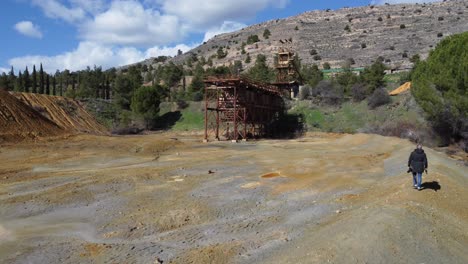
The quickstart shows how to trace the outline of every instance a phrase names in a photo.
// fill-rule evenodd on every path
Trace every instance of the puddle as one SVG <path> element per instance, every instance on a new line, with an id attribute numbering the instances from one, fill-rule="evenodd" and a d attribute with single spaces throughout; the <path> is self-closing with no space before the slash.
<path id="1" fill-rule="evenodd" d="M 270 172 L 272 173 L 268 173 L 261 176 L 261 178 L 272 178 L 279 177 L 282 175 L 278 172 Z"/>

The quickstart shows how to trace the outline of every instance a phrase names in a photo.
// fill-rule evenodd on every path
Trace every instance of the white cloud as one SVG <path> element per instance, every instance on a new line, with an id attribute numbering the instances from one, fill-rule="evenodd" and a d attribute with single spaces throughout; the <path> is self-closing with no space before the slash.
<path id="1" fill-rule="evenodd" d="M 186 52 L 198 46 L 200 44 L 185 45 L 187 44 L 178 44 L 178 45 L 170 47 L 166 46 L 162 47 L 154 47 L 150 48 L 145 52 L 146 56 L 146 58 L 152 57 L 165 56 L 173 56 L 177 55 L 178 50 L 180 50 L 185 53 Z"/>
<path id="2" fill-rule="evenodd" d="M 26 36 L 31 37 L 37 38 L 41 38 L 44 36 L 43 35 L 38 26 L 34 25 L 31 21 L 21 21 L 16 24 L 15 24 L 14 28 L 20 33 Z"/>
<path id="3" fill-rule="evenodd" d="M 33 4 L 40 7 L 43 11 L 46 16 L 52 18 L 57 18 L 62 19 L 70 23 L 82 20 L 86 17 L 86 12 L 80 7 L 67 7 L 63 5 L 63 4 L 56 0 L 32 0 Z"/>
<path id="4" fill-rule="evenodd" d="M 81 9 L 89 13 L 94 15 L 98 14 L 103 11 L 106 7 L 107 6 L 106 1 L 102 0 L 69 0 L 72 6 L 76 8 Z"/>
<path id="5" fill-rule="evenodd" d="M 43 64 L 44 70 L 50 73 L 54 73 L 57 69 L 61 70 L 68 69 L 73 71 L 83 69 L 89 66 L 101 66 L 105 69 L 136 63 L 141 61 L 150 57 L 156 57 L 161 55 L 172 56 L 176 55 L 179 49 L 185 52 L 196 46 L 196 43 L 192 46 L 188 46 L 184 44 L 180 44 L 173 47 L 154 47 L 150 48 L 145 51 L 141 51 L 133 47 L 114 47 L 92 42 L 81 42 L 75 50 L 54 56 L 26 56 L 13 58 L 9 60 L 9 64 L 14 66 L 17 69 L 24 69 L 27 65 L 30 69 L 34 65 Z"/>
<path id="6" fill-rule="evenodd" d="M 386 3 L 391 4 L 409 3 L 424 3 L 439 2 L 443 0 L 374 0 L 376 1 L 372 1 L 372 4 L 382 5 Z"/>
<path id="7" fill-rule="evenodd" d="M 243 28 L 247 26 L 245 24 L 232 21 L 226 21 L 219 27 L 210 29 L 205 33 L 203 42 L 207 41 L 213 37 L 220 34 L 225 33 L 231 32 L 242 29 Z"/>
<path id="8" fill-rule="evenodd" d="M 6 68 L 0 67 L 0 74 L 4 74 L 2 73 L 8 74 L 10 71 L 10 69 Z"/>
<path id="9" fill-rule="evenodd" d="M 168 15 L 162 15 L 159 11 L 152 9 L 145 9 L 141 3 L 134 1 L 114 1 L 109 9 L 105 12 L 98 15 L 92 20 L 85 23 L 80 28 L 81 36 L 84 40 L 107 44 L 146 46 L 157 45 L 171 43 L 181 40 L 185 33 L 183 28 L 176 16 Z"/>
<path id="10" fill-rule="evenodd" d="M 155 0 L 162 5 L 162 10 L 168 14 L 175 15 L 189 24 L 194 31 L 197 27 L 201 27 L 205 29 L 211 25 L 216 25 L 226 21 L 230 21 L 235 20 L 240 21 L 254 17 L 257 12 L 271 6 L 282 8 L 286 6 L 289 2 L 289 0 L 258 0 L 254 1 L 250 0 L 206 0 L 202 1 L 196 0 Z"/>
<path id="11" fill-rule="evenodd" d="M 58 69 L 80 70 L 92 65 L 101 66 L 105 69 L 135 63 L 151 57 L 176 55 L 179 49 L 186 53 L 199 44 L 173 44 L 183 42 L 190 33 L 204 33 L 204 40 L 211 38 L 215 35 L 240 29 L 246 26 L 242 22 L 252 18 L 260 11 L 270 7 L 281 8 L 288 4 L 290 0 L 206 0 L 202 1 L 196 0 L 50 0 L 31 0 L 34 5 L 40 7 L 47 17 L 64 20 L 77 27 L 81 41 L 76 49 L 53 56 L 32 55 L 13 58 L 7 61 L 16 68 L 21 69 L 42 63 L 46 71 L 53 72 Z"/>

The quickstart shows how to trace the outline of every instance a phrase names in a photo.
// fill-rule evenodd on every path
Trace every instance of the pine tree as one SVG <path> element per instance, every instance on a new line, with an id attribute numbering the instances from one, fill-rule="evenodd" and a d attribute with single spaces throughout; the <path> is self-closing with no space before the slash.
<path id="1" fill-rule="evenodd" d="M 45 93 L 48 95 L 50 95 L 50 83 L 49 74 L 46 74 L 46 86 Z"/>
<path id="2" fill-rule="evenodd" d="M 109 77 L 107 77 L 106 80 L 106 88 L 105 99 L 108 100 L 110 99 L 110 84 Z"/>
<path id="3" fill-rule="evenodd" d="M 40 94 L 44 94 L 44 81 L 45 81 L 44 77 L 44 73 L 42 63 L 40 65 L 39 75 L 41 76 L 39 76 L 40 80 L 39 87 L 39 92 Z"/>
<path id="4" fill-rule="evenodd" d="M 35 65 L 33 65 L 32 80 L 32 93 L 37 93 L 37 74 L 36 70 Z"/>
<path id="5" fill-rule="evenodd" d="M 56 78 L 54 75 L 52 78 L 52 95 L 54 95 L 55 97 L 56 93 Z"/>
<path id="6" fill-rule="evenodd" d="M 23 77 L 24 92 L 30 92 L 29 88 L 31 83 L 28 67 L 26 65 L 26 68 L 24 72 Z"/>
<path id="7" fill-rule="evenodd" d="M 7 90 L 13 90 L 15 87 L 16 81 L 16 77 L 14 73 L 14 69 L 12 65 L 11 67 L 11 70 L 8 77 L 8 85 Z"/>
<path id="8" fill-rule="evenodd" d="M 18 76 L 17 80 L 16 78 L 15 86 L 15 90 L 19 92 L 24 92 L 24 86 L 22 74 L 21 70 L 20 69 Z"/>

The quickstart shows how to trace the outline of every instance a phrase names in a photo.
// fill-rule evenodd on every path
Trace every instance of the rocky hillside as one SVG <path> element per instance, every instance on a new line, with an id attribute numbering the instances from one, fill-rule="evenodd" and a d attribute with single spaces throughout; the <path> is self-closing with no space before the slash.
<path id="1" fill-rule="evenodd" d="M 191 57 L 203 58 L 207 60 L 211 57 L 214 65 L 226 65 L 236 60 L 241 60 L 247 68 L 255 62 L 255 56 L 260 53 L 267 55 L 269 63 L 273 63 L 274 53 L 281 47 L 289 47 L 297 52 L 304 63 L 313 63 L 321 65 L 326 62 L 330 63 L 332 67 L 340 67 L 347 60 L 355 61 L 353 67 L 359 67 L 368 65 L 379 56 L 383 56 L 387 65 L 395 69 L 405 69 L 411 67 L 410 57 L 417 54 L 424 58 L 428 55 L 429 51 L 442 39 L 447 36 L 458 33 L 468 31 L 468 1 L 462 0 L 453 0 L 429 4 L 407 4 L 372 6 L 353 8 L 345 8 L 337 10 L 309 11 L 293 17 L 268 21 L 263 23 L 251 26 L 235 32 L 219 35 L 188 52 L 172 59 L 175 63 L 184 63 Z M 246 45 L 242 53 L 242 42 L 247 43 L 249 36 L 256 36 L 260 38 L 258 42 Z M 220 46 L 228 55 L 224 58 L 218 59 L 217 53 Z M 145 61 L 146 64 L 156 64 L 154 58 Z M 265 30 L 269 30 L 271 34 L 268 39 L 264 37 Z M 250 63 L 244 63 L 248 53 L 252 59 Z M 281 44 L 280 40 L 287 43 Z"/>

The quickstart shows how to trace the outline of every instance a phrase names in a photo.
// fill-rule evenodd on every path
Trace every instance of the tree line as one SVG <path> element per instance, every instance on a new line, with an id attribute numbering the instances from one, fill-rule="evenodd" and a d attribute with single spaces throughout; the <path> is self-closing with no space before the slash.
<path id="1" fill-rule="evenodd" d="M 116 73 L 115 69 L 103 72 L 101 67 L 95 67 L 92 69 L 89 67 L 85 70 L 73 72 L 66 70 L 61 71 L 57 70 L 54 74 L 50 74 L 44 71 L 41 63 L 38 72 L 34 64 L 31 74 L 27 66 L 24 71 L 19 70 L 17 76 L 12 65 L 9 74 L 3 73 L 0 77 L 0 86 L 10 91 L 33 93 L 49 95 L 54 95 L 84 98 L 95 98 L 110 99 L 111 86 L 111 82 L 115 79 Z"/>

